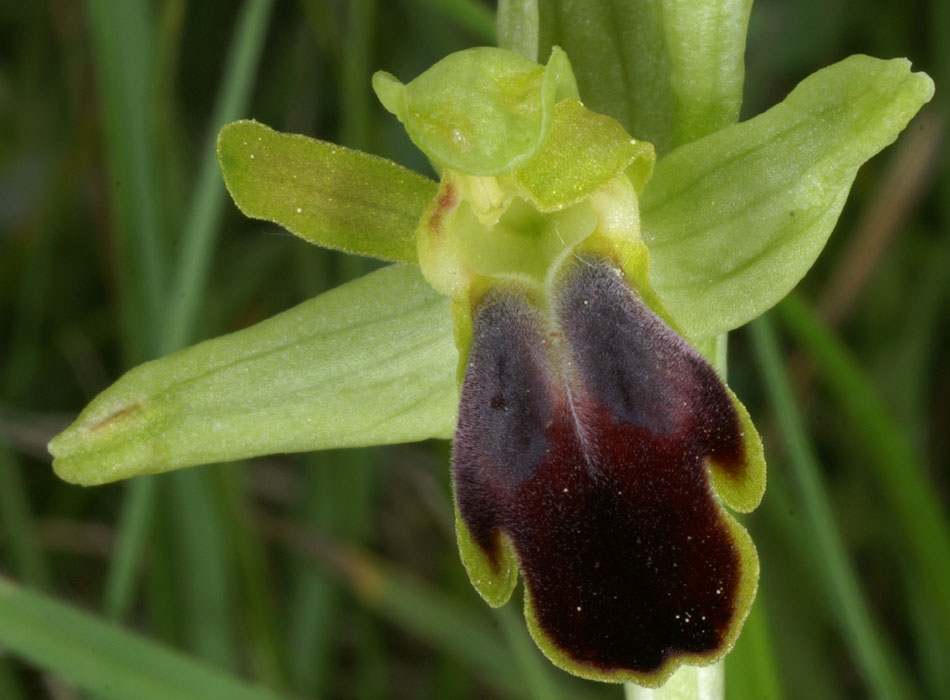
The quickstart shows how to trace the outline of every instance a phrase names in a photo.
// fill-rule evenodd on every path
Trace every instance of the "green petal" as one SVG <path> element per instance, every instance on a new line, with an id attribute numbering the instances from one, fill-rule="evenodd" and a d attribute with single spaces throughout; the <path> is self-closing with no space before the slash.
<path id="1" fill-rule="evenodd" d="M 630 2 L 607 0 L 567 3 L 554 0 L 539 0 L 541 58 L 554 43 L 562 46 L 571 59 L 581 94 L 587 107 L 618 119 L 633 136 L 653 143 L 661 155 L 677 144 L 691 141 L 736 121 L 742 96 L 744 47 L 751 0 L 722 0 Z"/>
<path id="2" fill-rule="evenodd" d="M 454 346 L 448 300 L 430 289 L 416 267 L 390 266 L 338 288 L 247 329 L 199 344 L 132 370 L 92 401 L 73 425 L 49 443 L 57 475 L 68 481 L 89 485 L 192 465 L 272 453 L 404 442 L 452 435 L 458 399 L 456 380 L 457 353 Z"/>
<path id="3" fill-rule="evenodd" d="M 247 216 L 277 223 L 301 238 L 322 246 L 396 262 L 416 262 L 415 230 L 421 214 L 435 193 L 436 183 L 385 159 L 300 135 L 280 133 L 254 121 L 237 121 L 223 127 L 218 138 L 218 158 L 227 188 L 238 207 Z"/>
<path id="4" fill-rule="evenodd" d="M 655 155 L 651 144 L 632 139 L 615 119 L 587 110 L 578 100 L 566 99 L 555 106 L 551 132 L 541 149 L 529 163 L 515 173 L 518 183 L 541 213 L 555 211 L 585 199 L 623 172 L 636 161 L 641 161 L 633 168 L 642 184 L 647 180 L 655 162 Z"/>
<path id="5" fill-rule="evenodd" d="M 694 338 L 711 336 L 742 325 L 773 306 L 806 274 L 831 233 L 859 166 L 891 142 L 933 93 L 933 83 L 925 73 L 910 73 L 910 64 L 905 58 L 888 61 L 854 55 L 805 79 L 783 102 L 758 117 L 679 148 L 661 160 L 641 199 L 642 231 L 652 253 L 651 277 L 654 287 L 685 333 Z"/>
<path id="6" fill-rule="evenodd" d="M 414 143 L 439 166 L 475 175 L 494 175 L 512 171 L 527 162 L 537 151 L 549 132 L 554 105 L 563 98 L 577 96 L 570 65 L 563 51 L 555 49 L 547 66 L 542 66 L 520 54 L 492 47 L 479 47 L 450 54 L 405 86 L 388 73 L 380 72 L 373 77 L 373 85 L 384 107 L 400 119 Z"/>

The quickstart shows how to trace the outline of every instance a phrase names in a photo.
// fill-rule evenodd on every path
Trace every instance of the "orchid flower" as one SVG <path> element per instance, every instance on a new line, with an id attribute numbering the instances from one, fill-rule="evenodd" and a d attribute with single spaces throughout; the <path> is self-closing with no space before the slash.
<path id="1" fill-rule="evenodd" d="M 681 664 L 711 664 L 731 649 L 755 596 L 759 565 L 751 538 L 729 511 L 754 510 L 766 486 L 762 445 L 746 410 L 716 369 L 718 338 L 774 306 L 804 275 L 829 237 L 859 165 L 895 138 L 933 92 L 932 82 L 905 61 L 854 56 L 807 77 L 778 106 L 738 124 L 747 2 L 714 18 L 671 9 L 652 25 L 632 16 L 621 37 L 650 49 L 652 37 L 662 44 L 660 64 L 633 63 L 624 85 L 605 86 L 616 72 L 585 32 L 608 31 L 593 2 L 589 22 L 539 35 L 537 21 L 503 8 L 500 28 L 505 48 L 475 48 L 450 55 L 406 84 L 380 71 L 372 87 L 438 172 L 438 183 L 378 157 L 242 120 L 223 127 L 218 142 L 219 160 L 229 192 L 245 215 L 274 222 L 312 243 L 396 263 L 246 329 L 144 364 L 105 390 L 50 447 L 58 475 L 71 482 L 95 484 L 188 466 L 265 454 L 454 437 L 452 469 L 459 548 L 472 584 L 491 606 L 505 604 L 522 577 L 527 625 L 540 648 L 555 664 L 586 678 L 657 687 Z M 629 94 L 642 96 L 644 108 L 629 110 Z"/>

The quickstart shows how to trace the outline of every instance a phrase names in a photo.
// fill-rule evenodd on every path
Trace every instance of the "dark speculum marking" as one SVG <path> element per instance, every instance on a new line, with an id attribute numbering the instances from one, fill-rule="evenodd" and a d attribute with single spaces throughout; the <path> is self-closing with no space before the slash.
<path id="1" fill-rule="evenodd" d="M 631 291 L 624 280 L 606 264 L 577 265 L 563 280 L 553 307 L 553 326 L 518 293 L 499 291 L 487 295 L 475 309 L 473 341 L 463 387 L 453 461 L 454 481 L 460 512 L 475 541 L 496 562 L 499 531 L 510 536 L 541 628 L 552 643 L 583 667 L 651 673 L 675 655 L 711 654 L 720 649 L 734 619 L 741 574 L 740 556 L 723 512 L 713 494 L 705 461 L 711 458 L 727 469 L 742 470 L 743 442 L 735 407 L 714 370 Z"/>

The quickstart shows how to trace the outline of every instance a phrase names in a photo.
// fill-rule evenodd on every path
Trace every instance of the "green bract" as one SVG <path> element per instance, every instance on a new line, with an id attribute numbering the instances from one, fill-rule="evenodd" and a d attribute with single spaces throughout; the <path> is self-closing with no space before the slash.
<path id="1" fill-rule="evenodd" d="M 439 172 L 438 184 L 376 157 L 242 120 L 222 129 L 217 151 L 229 192 L 246 215 L 275 222 L 319 245 L 420 266 L 389 267 L 250 328 L 142 365 L 101 394 L 50 447 L 58 475 L 83 484 L 268 453 L 449 437 L 460 417 L 454 462 L 460 547 L 474 585 L 492 605 L 505 603 L 522 571 L 529 627 L 543 650 L 559 665 L 589 678 L 659 685 L 681 663 L 710 663 L 729 650 L 754 597 L 759 565 L 749 536 L 722 506 L 751 511 L 761 498 L 765 480 L 761 444 L 745 409 L 693 347 L 708 353 L 717 336 L 768 310 L 803 276 L 828 239 L 859 165 L 894 139 L 934 90 L 927 75 L 911 73 L 908 61 L 851 57 L 804 80 L 779 106 L 737 125 L 744 67 L 742 57 L 750 1 L 679 3 L 539 2 L 501 6 L 500 34 L 512 51 L 483 47 L 452 54 L 406 85 L 387 73 L 376 74 L 372 87 Z M 595 641 L 614 608 L 584 602 L 628 580 L 639 587 L 616 631 L 648 630 L 620 644 Z M 671 601 L 692 605 L 684 622 L 649 579 L 655 553 L 666 568 Z M 615 557 L 632 527 L 653 533 L 650 548 Z M 559 591 L 556 573 L 563 565 L 575 589 Z M 681 562 L 701 573 L 676 578 Z"/>

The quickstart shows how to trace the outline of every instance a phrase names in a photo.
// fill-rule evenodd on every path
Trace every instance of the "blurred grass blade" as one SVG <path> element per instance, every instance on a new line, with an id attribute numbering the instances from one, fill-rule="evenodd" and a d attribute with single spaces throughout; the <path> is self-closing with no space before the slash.
<path id="1" fill-rule="evenodd" d="M 524 697 L 525 678 L 480 605 L 474 607 L 404 573 L 394 566 L 383 563 L 360 552 L 318 537 L 283 520 L 259 512 L 258 519 L 261 528 L 278 542 L 322 566 L 329 565 L 330 571 L 340 577 L 364 603 L 380 615 L 443 652 L 456 657 L 473 669 L 486 684 L 509 697 Z M 586 700 L 597 695 L 588 690 L 591 685 L 560 673 L 559 684 L 564 696 L 577 700 Z"/>
<path id="2" fill-rule="evenodd" d="M 372 64 L 374 31 L 376 27 L 377 0 L 350 0 L 346 4 L 345 27 L 342 48 L 343 54 L 338 66 L 340 87 L 339 96 L 341 107 L 341 123 L 339 131 L 339 143 L 350 148 L 368 150 L 370 145 L 370 112 L 372 103 L 371 80 L 375 69 Z"/>
<path id="3" fill-rule="evenodd" d="M 734 648 L 726 658 L 726 697 L 730 700 L 756 700 L 764 697 L 770 700 L 782 700 L 784 696 L 772 645 L 764 598 L 766 593 L 761 585 L 755 601 Z"/>
<path id="4" fill-rule="evenodd" d="M 165 330 L 159 354 L 165 354 L 184 346 L 194 336 L 194 324 L 199 309 L 215 238 L 226 199 L 224 186 L 218 170 L 215 146 L 218 132 L 224 124 L 237 118 L 245 111 L 255 78 L 274 0 L 250 0 L 244 4 L 232 41 L 220 90 L 208 129 L 197 179 L 193 186 L 193 197 L 183 231 L 179 255 L 171 284 Z"/>
<path id="5" fill-rule="evenodd" d="M 26 700 L 26 696 L 23 691 L 13 663 L 8 659 L 4 657 L 0 657 L 0 696 L 6 700 Z"/>
<path id="6" fill-rule="evenodd" d="M 152 35 L 151 3 L 146 0 L 87 0 L 86 9 L 95 64 L 100 108 L 104 125 L 102 132 L 108 158 L 109 178 L 117 237 L 119 280 L 123 291 L 119 296 L 126 354 L 129 364 L 145 359 L 156 351 L 159 332 L 154 320 L 162 318 L 166 252 L 159 225 L 156 176 L 157 171 L 152 130 L 151 88 L 154 57 Z"/>
<path id="7" fill-rule="evenodd" d="M 166 311 L 161 354 L 179 349 L 192 338 L 221 215 L 225 201 L 225 191 L 216 167 L 216 134 L 222 124 L 238 116 L 245 110 L 253 86 L 274 0 L 246 0 L 234 28 L 224 74 L 206 136 L 199 174 L 183 232 L 183 239 L 171 289 L 170 304 Z M 177 558 L 185 563 L 178 578 L 188 645 L 202 657 L 224 668 L 235 668 L 238 658 L 237 629 L 244 622 L 234 615 L 234 582 L 238 563 L 226 534 L 236 526 L 222 510 L 222 484 L 214 480 L 214 471 L 176 473 L 169 481 L 168 498 L 180 508 L 181 516 L 175 520 Z M 236 466 L 220 482 L 237 479 Z"/>
<path id="8" fill-rule="evenodd" d="M 103 698 L 147 700 L 207 700 L 211 698 L 226 698 L 230 700 L 273 700 L 278 697 L 263 689 L 251 686 L 173 651 L 116 627 L 84 612 L 0 578 L 0 645 L 51 673 L 69 680 L 81 688 Z"/>
<path id="9" fill-rule="evenodd" d="M 541 653 L 529 635 L 522 616 L 517 611 L 516 606 L 508 605 L 495 610 L 495 614 L 523 681 L 527 695 L 535 700 L 557 700 L 564 696 L 559 692 L 553 677 L 555 673 L 564 673 L 554 668 Z"/>
<path id="10" fill-rule="evenodd" d="M 103 604 L 104 610 L 108 618 L 117 620 L 123 617 L 131 602 L 142 550 L 148 538 L 158 485 L 154 477 L 144 476 L 128 484 L 122 501 L 117 530 L 117 535 L 105 585 Z"/>
<path id="11" fill-rule="evenodd" d="M 202 470 L 177 473 L 165 482 L 163 494 L 176 517 L 172 521 L 176 560 L 178 571 L 175 581 L 179 589 L 178 598 L 182 605 L 181 616 L 185 634 L 184 644 L 198 656 L 223 669 L 234 670 L 238 665 L 237 633 L 239 619 L 235 613 L 233 583 L 236 577 L 234 554 L 226 535 L 230 525 L 221 513 L 221 496 L 212 477 L 212 469 L 239 469 L 232 465 L 216 465 Z"/>
<path id="12" fill-rule="evenodd" d="M 926 582 L 930 599 L 938 606 L 931 612 L 940 616 L 946 640 L 950 642 L 950 532 L 935 485 L 929 481 L 926 470 L 900 428 L 889 415 L 884 403 L 840 341 L 824 327 L 818 317 L 799 296 L 792 294 L 777 307 L 782 323 L 814 361 L 835 402 L 849 418 L 857 437 L 856 444 L 866 457 L 877 486 L 877 492 L 887 503 L 891 511 L 890 521 L 907 544 L 918 573 L 910 577 Z"/>
<path id="13" fill-rule="evenodd" d="M 839 618 L 840 633 L 862 675 L 866 690 L 874 696 L 887 699 L 916 697 L 909 691 L 907 677 L 898 669 L 896 656 L 872 618 L 838 530 L 821 478 L 819 468 L 784 370 L 775 335 L 768 317 L 764 316 L 750 324 L 753 346 L 759 368 L 789 453 L 789 460 L 810 529 L 815 552 L 815 561 L 834 604 L 834 609 Z"/>
<path id="14" fill-rule="evenodd" d="M 208 471 L 216 483 L 224 518 L 229 526 L 223 545 L 234 554 L 240 595 L 239 608 L 244 611 L 247 642 L 251 666 L 257 679 L 269 687 L 282 688 L 286 686 L 285 650 L 280 641 L 280 620 L 275 602 L 278 589 L 272 582 L 266 553 L 258 531 L 251 526 L 245 492 L 244 463 L 215 467 Z"/>
<path id="15" fill-rule="evenodd" d="M 322 570 L 312 566 L 307 562 L 297 560 L 294 567 L 288 609 L 294 611 L 288 622 L 286 636 L 290 670 L 295 686 L 310 696 L 320 697 L 326 694 L 325 686 L 331 674 L 333 640 L 341 608 L 340 586 Z M 334 492 L 333 485 L 337 478 L 336 472 L 342 467 L 348 467 L 352 450 L 314 452 L 300 456 L 299 465 L 302 483 L 296 523 L 313 531 L 335 533 L 338 529 L 337 524 L 346 505 Z"/>
<path id="16" fill-rule="evenodd" d="M 0 440 L 0 544 L 9 555 L 8 561 L 12 570 L 19 578 L 35 587 L 46 588 L 50 581 L 49 572 L 45 554 L 38 541 L 26 489 L 23 483 L 19 460 L 6 444 Z"/>
<path id="17" fill-rule="evenodd" d="M 489 6 L 479 0 L 421 0 L 421 2 L 432 7 L 470 32 L 482 43 L 486 45 L 494 45 L 496 40 L 495 14 Z"/>
<path id="18" fill-rule="evenodd" d="M 224 200 L 224 192 L 217 173 L 214 139 L 220 124 L 243 110 L 249 95 L 267 26 L 272 0 L 248 0 L 235 31 L 223 81 L 209 129 L 208 143 L 185 227 L 184 238 L 174 278 L 170 305 L 163 316 L 149 314 L 150 307 L 139 306 L 140 318 L 151 321 L 149 328 L 160 325 L 165 329 L 161 337 L 152 337 L 146 352 L 150 356 L 162 354 L 187 343 L 200 302 L 198 297 L 203 289 L 215 233 Z M 119 619 L 131 602 L 135 577 L 148 534 L 153 510 L 156 487 L 152 479 L 140 479 L 129 486 L 122 507 L 115 550 L 105 584 L 105 609 L 110 618 Z M 144 219 L 153 216 L 146 200 L 142 200 L 137 216 Z M 108 21 L 97 13 L 108 12 L 102 2 L 96 2 L 96 12 L 102 24 Z M 149 197 L 153 196 L 154 184 L 149 181 Z M 134 331 L 126 325 L 125 338 Z M 153 322 L 164 317 L 163 325 Z M 140 204 L 136 199 L 130 206 Z"/>

